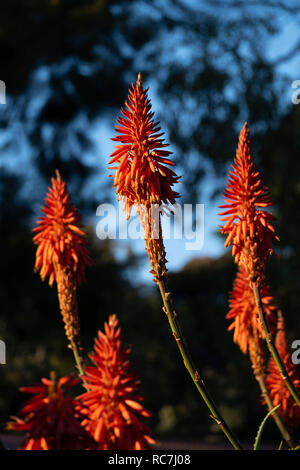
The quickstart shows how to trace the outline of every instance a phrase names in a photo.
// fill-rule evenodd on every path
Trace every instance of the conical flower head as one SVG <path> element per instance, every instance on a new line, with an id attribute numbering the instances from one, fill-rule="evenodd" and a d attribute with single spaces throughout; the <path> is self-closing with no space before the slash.
<path id="1" fill-rule="evenodd" d="M 84 278 L 85 265 L 91 264 L 90 257 L 86 247 L 87 243 L 85 237 L 85 233 L 81 228 L 80 223 L 80 218 L 75 208 L 71 203 L 66 183 L 62 181 L 59 173 L 57 171 L 57 177 L 51 179 L 52 186 L 49 190 L 42 211 L 46 215 L 38 220 L 37 227 L 32 230 L 37 233 L 33 238 L 34 242 L 37 246 L 35 268 L 40 274 L 43 280 L 49 275 L 49 283 L 51 286 L 56 278 L 56 269 L 58 265 L 61 268 L 67 267 L 72 272 L 77 283 L 80 283 Z"/>
<path id="2" fill-rule="evenodd" d="M 84 417 L 82 423 L 88 431 L 99 444 L 99 449 L 110 450 L 141 450 L 147 448 L 154 442 L 150 436 L 152 431 L 141 421 L 140 417 L 149 417 L 150 413 L 140 403 L 143 399 L 138 393 L 139 382 L 134 374 L 129 371 L 130 364 L 129 357 L 131 348 L 122 346 L 121 341 L 121 332 L 116 315 L 111 315 L 105 326 L 105 332 L 98 331 L 98 336 L 95 340 L 94 350 L 90 357 L 94 366 L 86 366 L 84 380 L 88 391 L 79 397 L 81 404 L 80 410 Z"/>
<path id="3" fill-rule="evenodd" d="M 34 395 L 24 406 L 19 413 L 20 417 L 14 417 L 12 421 L 6 426 L 9 430 L 26 431 L 26 436 L 22 446 L 22 450 L 82 450 L 95 448 L 95 443 L 92 438 L 82 426 L 77 418 L 77 413 L 75 409 L 78 405 L 77 400 L 70 396 L 66 396 L 66 392 L 80 382 L 80 379 L 75 379 L 71 376 L 65 376 L 56 381 L 54 373 L 50 379 L 43 378 L 40 384 L 35 386 L 21 388 L 22 392 Z"/>
<path id="4" fill-rule="evenodd" d="M 277 366 L 273 358 L 271 358 L 269 364 L 269 372 L 266 381 L 267 387 L 274 406 L 281 405 L 277 410 L 277 412 L 291 430 L 298 427 L 300 423 L 300 411 L 299 407 L 290 393 L 286 385 L 284 378 L 281 376 Z M 285 329 L 282 314 L 279 314 L 278 319 L 276 339 L 275 341 L 276 347 L 285 365 L 288 374 L 292 380 L 296 388 L 300 391 L 300 376 L 295 365 L 292 361 L 287 345 Z"/>
<path id="5" fill-rule="evenodd" d="M 236 263 L 244 267 L 251 281 L 259 281 L 264 271 L 266 261 L 269 255 L 273 253 L 272 242 L 277 239 L 274 228 L 270 222 L 274 219 L 274 215 L 263 209 L 272 205 L 268 190 L 264 185 L 262 181 L 259 173 L 254 164 L 250 140 L 250 132 L 247 122 L 241 131 L 235 160 L 232 169 L 229 173 L 228 181 L 224 195 L 226 204 L 219 207 L 227 209 L 219 214 L 223 216 L 221 220 L 225 223 L 221 230 L 222 233 L 227 234 L 227 238 L 225 242 L 225 246 L 233 245 L 232 252 Z"/>
<path id="6" fill-rule="evenodd" d="M 228 329 L 229 331 L 233 330 L 234 332 L 233 341 L 239 345 L 243 353 L 247 353 L 251 341 L 257 343 L 257 338 L 264 338 L 262 326 L 258 319 L 258 312 L 254 297 L 253 291 L 249 282 L 247 273 L 242 266 L 238 271 L 236 278 L 233 285 L 233 289 L 230 295 L 230 310 L 225 318 L 233 320 Z M 270 289 L 264 280 L 261 284 L 261 291 L 262 303 L 272 332 L 276 324 L 274 312 L 276 308 L 273 304 L 273 299 L 270 293 Z"/>
<path id="7" fill-rule="evenodd" d="M 179 194 L 173 190 L 173 186 L 180 178 L 168 167 L 176 164 L 167 157 L 172 153 L 164 149 L 168 146 L 162 138 L 163 134 L 160 130 L 159 123 L 154 121 L 154 114 L 151 110 L 151 103 L 147 95 L 148 88 L 143 89 L 140 73 L 136 85 L 132 84 L 128 98 L 122 111 L 122 116 L 118 118 L 118 124 L 115 128 L 118 135 L 111 140 L 119 142 L 111 156 L 110 164 L 118 164 L 110 168 L 116 171 L 114 175 L 114 183 L 119 199 L 124 198 L 125 209 L 129 218 L 132 206 L 137 203 L 148 207 L 152 204 L 170 203 L 174 204 Z"/>

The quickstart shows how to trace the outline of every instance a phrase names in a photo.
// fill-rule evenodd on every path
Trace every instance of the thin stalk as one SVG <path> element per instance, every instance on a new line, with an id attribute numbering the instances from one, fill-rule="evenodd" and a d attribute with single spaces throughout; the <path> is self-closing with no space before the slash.
<path id="1" fill-rule="evenodd" d="M 68 347 L 72 350 L 77 368 L 81 379 L 84 373 L 83 370 L 83 361 L 80 352 L 80 328 L 78 307 L 77 294 L 76 290 L 77 286 L 76 280 L 72 271 L 67 267 L 58 263 L 56 266 L 56 277 L 58 297 L 60 309 L 64 325 L 65 332 L 68 342 Z"/>
<path id="2" fill-rule="evenodd" d="M 80 342 L 77 337 L 78 342 L 74 337 L 72 341 L 71 340 L 69 346 L 72 350 L 75 361 L 76 366 L 79 374 L 79 377 L 82 381 L 82 383 L 85 387 L 88 392 L 90 390 L 89 389 L 84 378 L 84 372 L 83 368 L 84 364 L 83 359 L 80 352 L 81 346 L 80 347 Z"/>
<path id="3" fill-rule="evenodd" d="M 89 387 L 88 387 L 85 379 L 84 378 L 84 373 L 83 368 L 84 362 L 83 364 L 83 359 L 79 351 L 80 349 L 76 342 L 74 340 L 69 346 L 72 350 L 75 361 L 76 367 L 78 371 L 79 378 L 81 379 L 83 385 L 87 391 L 90 391 Z"/>
<path id="4" fill-rule="evenodd" d="M 178 348 L 182 357 L 184 364 L 190 375 L 202 398 L 211 412 L 211 417 L 215 420 L 234 448 L 236 450 L 243 450 L 242 446 L 220 413 L 207 390 L 204 382 L 195 368 L 182 336 L 178 323 L 175 312 L 173 309 L 171 299 L 171 295 L 167 288 L 165 278 L 164 278 L 157 281 L 164 306 L 163 309 L 166 314 L 174 337 Z"/>
<path id="5" fill-rule="evenodd" d="M 83 360 L 79 352 L 79 349 L 75 341 L 72 341 L 70 345 L 70 347 L 72 350 L 74 357 L 77 369 L 78 369 L 79 375 L 82 379 L 83 374 L 84 376 L 83 367 Z"/>
<path id="6" fill-rule="evenodd" d="M 272 415 L 277 426 L 284 440 L 289 448 L 291 449 L 295 447 L 295 444 L 292 439 L 284 423 L 277 412 L 277 410 L 276 410 L 274 411 L 273 411 Z M 266 403 L 269 410 L 269 411 L 273 410 L 274 407 L 267 389 L 265 381 L 263 375 L 258 375 L 258 373 L 255 377 L 260 387 L 262 395 L 264 398 Z"/>
<path id="7" fill-rule="evenodd" d="M 277 349 L 272 335 L 270 331 L 261 299 L 261 295 L 259 287 L 257 283 L 253 283 L 253 291 L 256 304 L 260 321 L 262 325 L 264 333 L 265 340 L 268 348 L 278 368 L 280 374 L 283 380 L 295 401 L 300 408 L 300 396 L 298 391 L 288 373 L 286 369 L 283 361 L 279 354 Z"/>

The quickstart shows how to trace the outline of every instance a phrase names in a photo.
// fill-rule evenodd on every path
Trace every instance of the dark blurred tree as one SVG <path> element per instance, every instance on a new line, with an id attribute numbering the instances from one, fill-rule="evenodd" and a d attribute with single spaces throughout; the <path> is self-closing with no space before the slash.
<path id="1" fill-rule="evenodd" d="M 31 212 L 31 210 L 27 200 L 22 197 L 21 192 L 22 181 L 21 178 L 6 170 L 2 169 L 0 173 L 0 233 L 1 237 L 5 237 L 6 234 L 12 232 L 14 228 L 26 223 Z"/>
<path id="2" fill-rule="evenodd" d="M 67 179 L 73 182 L 77 190 L 82 189 L 83 183 L 91 170 L 84 158 L 84 154 L 91 149 L 90 124 L 91 120 L 113 107 L 119 105 L 125 94 L 125 76 L 132 63 L 133 56 L 130 52 L 137 42 L 138 46 L 146 42 L 148 38 L 141 34 L 141 28 L 136 23 L 133 27 L 126 13 L 133 2 L 126 2 L 126 8 L 122 7 L 122 1 L 92 0 L 44 0 L 42 1 L 15 1 L 2 3 L 0 7 L 1 23 L 0 43 L 1 79 L 6 82 L 8 97 L 7 107 L 1 109 L 1 121 L 6 137 L 1 153 L 11 147 L 18 152 L 27 144 L 32 161 L 41 174 L 49 178 L 56 168 L 60 168 Z"/>
<path id="3" fill-rule="evenodd" d="M 5 137 L 2 143 L 2 160 L 11 145 L 16 153 L 27 143 L 31 159 L 40 172 L 48 178 L 57 166 L 79 192 L 93 169 L 84 157 L 92 147 L 91 127 L 96 119 L 109 115 L 111 129 L 115 119 L 112 115 L 124 100 L 129 83 L 134 80 L 138 69 L 143 72 L 159 98 L 162 121 L 176 150 L 176 157 L 185 173 L 185 189 L 193 196 L 199 193 L 199 183 L 206 171 L 208 162 L 212 162 L 215 168 L 221 172 L 234 151 L 237 130 L 242 120 L 248 118 L 256 131 L 261 133 L 275 125 L 280 117 L 280 99 L 281 83 L 274 63 L 268 59 L 266 45 L 281 29 L 283 18 L 300 18 L 296 1 L 236 2 L 167 0 L 163 2 L 155 0 L 45 0 L 19 1 L 14 0 L 0 4 L 0 49 L 1 79 L 6 82 L 9 97 L 7 106 L 1 108 L 1 121 Z M 290 50 L 277 60 L 282 62 L 298 51 L 296 44 L 291 44 Z"/>
<path id="4" fill-rule="evenodd" d="M 278 258 L 273 260 L 269 271 L 272 278 L 272 285 L 276 294 L 279 298 L 279 305 L 288 316 L 288 326 L 291 332 L 290 340 L 300 338 L 300 325 L 299 318 L 300 300 L 299 296 L 300 290 L 300 250 L 299 241 L 300 219 L 300 163 L 299 159 L 300 151 L 299 133 L 300 119 L 300 105 L 291 105 L 291 109 L 284 117 L 276 128 L 267 132 L 262 140 L 258 150 L 266 179 L 271 188 L 272 196 L 275 202 L 278 220 L 277 229 L 281 241 L 277 246 Z"/>

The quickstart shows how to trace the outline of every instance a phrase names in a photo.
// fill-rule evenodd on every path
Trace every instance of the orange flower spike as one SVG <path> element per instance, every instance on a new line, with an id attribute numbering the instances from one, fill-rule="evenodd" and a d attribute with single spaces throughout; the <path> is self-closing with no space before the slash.
<path id="1" fill-rule="evenodd" d="M 164 142 L 163 136 L 158 123 L 153 120 L 154 114 L 151 110 L 151 103 L 147 96 L 148 89 L 143 89 L 141 74 L 139 74 L 136 85 L 132 85 L 132 89 L 129 90 L 129 96 L 122 111 L 122 116 L 118 118 L 118 124 L 115 129 L 119 134 L 111 140 L 120 142 L 111 156 L 110 164 L 118 164 L 110 169 L 116 170 L 114 176 L 114 184 L 119 200 L 123 198 L 124 204 L 124 210 L 129 218 L 132 206 L 136 205 L 137 210 L 144 233 L 147 253 L 150 261 L 154 281 L 158 282 L 166 274 L 166 256 L 162 236 L 160 214 L 152 224 L 152 205 L 173 204 L 180 195 L 171 188 L 180 178 L 168 167 L 176 164 L 167 158 L 172 152 L 163 149 L 169 145 Z M 155 225 L 155 237 L 151 225 Z"/>
<path id="2" fill-rule="evenodd" d="M 49 190 L 42 211 L 45 215 L 37 221 L 37 227 L 32 230 L 37 233 L 32 240 L 37 246 L 35 268 L 40 274 L 43 280 L 48 276 L 50 286 L 56 279 L 56 271 L 57 265 L 64 267 L 68 267 L 74 275 L 77 284 L 81 283 L 84 278 L 84 273 L 85 265 L 90 265 L 91 261 L 86 246 L 85 232 L 81 229 L 79 224 L 80 218 L 75 208 L 71 203 L 66 183 L 62 181 L 59 173 L 57 170 L 57 177 L 51 179 L 52 186 Z"/>
<path id="3" fill-rule="evenodd" d="M 241 131 L 239 138 L 239 142 L 233 166 L 230 172 L 224 195 L 226 204 L 219 206 L 227 210 L 220 213 L 222 222 L 224 222 L 221 232 L 227 235 L 225 246 L 232 245 L 232 253 L 236 263 L 243 266 L 247 272 L 251 282 L 262 279 L 266 261 L 269 255 L 273 253 L 272 242 L 278 239 L 271 223 L 275 218 L 272 214 L 262 209 L 272 205 L 268 190 L 263 184 L 259 173 L 254 165 L 250 139 L 250 131 L 247 123 L 245 123 Z"/>
<path id="4" fill-rule="evenodd" d="M 249 349 L 249 344 L 252 339 L 256 343 L 259 341 L 255 338 L 264 338 L 262 326 L 258 319 L 258 313 L 252 289 L 248 279 L 247 273 L 243 267 L 240 267 L 233 285 L 233 289 L 230 295 L 230 310 L 225 318 L 233 320 L 228 329 L 229 331 L 234 330 L 234 342 L 238 344 L 243 353 L 246 353 Z M 272 332 L 273 332 L 276 324 L 274 313 L 276 308 L 273 304 L 273 300 L 268 286 L 263 279 L 261 286 L 262 300 L 267 318 Z"/>
<path id="5" fill-rule="evenodd" d="M 46 215 L 38 220 L 37 227 L 32 230 L 37 233 L 32 240 L 37 246 L 35 268 L 40 274 L 43 281 L 49 275 L 49 285 L 56 281 L 60 308 L 64 323 L 66 335 L 69 341 L 69 345 L 73 350 L 79 371 L 81 373 L 80 357 L 76 351 L 78 345 L 80 349 L 79 335 L 80 331 L 78 313 L 78 307 L 76 290 L 77 286 L 84 278 L 85 265 L 91 265 L 91 260 L 86 245 L 85 233 L 79 224 L 80 218 L 75 208 L 71 203 L 66 184 L 62 180 L 57 170 L 57 177 L 51 179 L 52 186 L 47 194 L 45 206 L 42 207 L 42 212 Z"/>
<path id="6" fill-rule="evenodd" d="M 118 124 L 115 128 L 119 135 L 111 140 L 121 143 L 116 146 L 109 164 L 118 164 L 110 169 L 116 170 L 114 176 L 114 183 L 119 199 L 124 198 L 124 209 L 129 219 L 132 206 L 137 203 L 149 206 L 153 204 L 169 203 L 174 204 L 179 194 L 172 189 L 173 185 L 178 182 L 179 178 L 168 166 L 176 165 L 168 157 L 172 152 L 163 149 L 169 145 L 162 139 L 163 134 L 160 130 L 159 123 L 153 120 L 154 114 L 151 110 L 151 103 L 147 95 L 148 88 L 144 90 L 142 85 L 141 74 L 139 74 L 136 85 L 132 84 L 128 98 L 122 111 L 122 117 L 117 118 Z"/>
<path id="7" fill-rule="evenodd" d="M 80 382 L 80 379 L 75 379 L 71 376 L 66 376 L 56 381 L 55 375 L 52 372 L 50 380 L 45 378 L 41 380 L 41 384 L 34 386 L 21 388 L 22 392 L 35 395 L 23 406 L 20 412 L 20 417 L 13 417 L 13 420 L 7 424 L 7 429 L 26 432 L 25 438 L 21 448 L 23 450 L 86 450 L 95 448 L 96 444 L 94 440 L 81 425 L 78 419 L 78 415 L 75 409 L 78 405 L 77 400 L 70 396 L 66 396 L 66 392 Z"/>
<path id="8" fill-rule="evenodd" d="M 84 417 L 82 424 L 98 443 L 98 448 L 105 450 L 133 450 L 148 449 L 150 444 L 154 443 L 149 428 L 140 420 L 139 416 L 150 417 L 150 412 L 143 407 L 140 402 L 143 398 L 137 395 L 139 382 L 134 374 L 129 372 L 130 362 L 129 363 L 130 348 L 122 346 L 121 339 L 121 332 L 116 315 L 111 315 L 108 322 L 104 326 L 105 333 L 98 331 L 98 336 L 95 340 L 94 350 L 90 357 L 95 366 L 85 367 L 85 385 L 88 391 L 78 398 L 81 403 L 80 411 Z"/>
<path id="9" fill-rule="evenodd" d="M 296 428 L 300 425 L 300 410 L 297 404 L 292 397 L 286 385 L 285 381 L 280 374 L 273 358 L 271 358 L 269 364 L 269 372 L 266 381 L 269 392 L 274 406 L 281 404 L 281 405 L 277 410 L 277 412 L 281 417 L 288 427 L 292 430 Z M 279 312 L 278 318 L 276 339 L 275 342 L 278 352 L 283 360 L 288 374 L 292 380 L 296 388 L 300 391 L 300 377 L 296 365 L 292 362 L 290 353 L 288 352 L 284 322 L 281 312 Z"/>

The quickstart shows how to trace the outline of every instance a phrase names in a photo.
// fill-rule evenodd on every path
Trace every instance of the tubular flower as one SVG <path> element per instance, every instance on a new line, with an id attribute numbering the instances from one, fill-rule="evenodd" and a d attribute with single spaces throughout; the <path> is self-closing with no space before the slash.
<path id="1" fill-rule="evenodd" d="M 266 381 L 267 387 L 274 406 L 281 404 L 281 405 L 277 410 L 278 413 L 289 428 L 293 429 L 299 426 L 300 422 L 300 410 L 290 393 L 286 385 L 284 378 L 281 376 L 277 366 L 273 358 L 271 358 L 269 364 L 269 369 Z M 288 374 L 297 389 L 300 390 L 300 376 L 294 363 L 292 362 L 290 354 L 287 347 L 286 336 L 283 317 L 279 313 L 278 320 L 276 338 L 275 343 L 278 351 L 285 365 Z"/>
<path id="2" fill-rule="evenodd" d="M 247 123 L 245 123 L 241 131 L 235 160 L 232 169 L 229 173 L 229 177 L 224 195 L 226 204 L 219 207 L 227 209 L 219 214 L 223 216 L 220 221 L 226 222 L 220 231 L 227 235 L 225 246 L 232 245 L 232 254 L 237 264 L 244 267 L 249 276 L 249 280 L 253 282 L 260 281 L 262 278 L 266 261 L 269 255 L 273 253 L 272 242 L 278 238 L 271 223 L 275 218 L 272 214 L 263 209 L 272 205 L 268 190 L 264 185 L 261 179 L 259 172 L 254 165 L 250 140 L 250 131 Z"/>
<path id="3" fill-rule="evenodd" d="M 110 176 L 114 177 L 114 184 L 119 200 L 123 198 L 125 211 L 128 219 L 131 213 L 132 205 L 136 206 L 144 233 L 147 253 L 148 254 L 154 281 L 158 282 L 166 273 L 166 255 L 162 235 L 160 213 L 153 217 L 153 206 L 158 207 L 162 205 L 174 204 L 180 194 L 173 190 L 173 185 L 179 181 L 179 177 L 168 167 L 176 164 L 167 157 L 172 153 L 164 149 L 169 145 L 162 139 L 163 134 L 160 130 L 159 123 L 154 121 L 154 114 L 151 110 L 151 103 L 147 95 L 148 88 L 143 90 L 141 75 L 139 73 L 136 85 L 132 84 L 132 89 L 129 90 L 129 96 L 122 111 L 122 116 L 117 119 L 118 124 L 115 129 L 118 135 L 111 140 L 119 142 L 111 156 L 110 164 L 117 164 L 109 169 L 116 170 L 115 174 Z"/>
<path id="4" fill-rule="evenodd" d="M 42 210 L 45 216 L 40 218 L 37 223 L 37 227 L 32 230 L 37 233 L 32 240 L 37 246 L 35 268 L 39 272 L 43 281 L 49 275 L 49 283 L 51 286 L 56 279 L 60 308 L 65 325 L 66 334 L 71 346 L 76 341 L 79 335 L 79 326 L 76 287 L 84 278 L 84 273 L 85 265 L 91 264 L 90 257 L 86 247 L 85 233 L 81 229 L 79 223 L 80 218 L 75 208 L 71 203 L 66 183 L 62 181 L 59 173 L 57 170 L 57 177 L 51 179 L 52 185 L 46 197 L 46 203 Z"/>
<path id="5" fill-rule="evenodd" d="M 168 146 L 162 138 L 163 134 L 160 130 L 159 123 L 153 120 L 154 114 L 151 110 L 151 103 L 147 96 L 148 88 L 144 90 L 142 85 L 141 74 L 139 74 L 136 85 L 132 84 L 128 98 L 122 111 L 123 116 L 118 118 L 118 124 L 114 129 L 120 134 L 111 140 L 121 143 L 116 146 L 109 164 L 118 164 L 110 168 L 116 171 L 114 175 L 114 185 L 119 199 L 124 198 L 124 208 L 129 218 L 132 206 L 137 203 L 148 207 L 152 204 L 170 203 L 174 204 L 179 194 L 172 189 L 173 185 L 178 182 L 179 178 L 168 166 L 176 165 L 168 157 L 172 152 L 163 149 Z"/>
<path id="6" fill-rule="evenodd" d="M 129 363 L 130 348 L 121 346 L 121 332 L 116 315 L 112 315 L 104 326 L 106 333 L 98 332 L 98 336 L 95 340 L 94 351 L 90 356 L 94 366 L 85 366 L 85 385 L 88 391 L 79 397 L 81 404 L 80 411 L 84 417 L 82 424 L 93 437 L 98 444 L 98 448 L 104 450 L 140 450 L 149 448 L 149 444 L 154 442 L 150 436 L 151 432 L 138 416 L 149 417 L 150 413 L 139 403 L 143 398 L 137 395 L 137 391 L 139 383 L 134 375 L 129 372 L 130 362 Z"/>
<path id="7" fill-rule="evenodd" d="M 247 352 L 251 340 L 259 341 L 256 338 L 264 338 L 263 329 L 258 319 L 258 312 L 253 293 L 250 282 L 249 284 L 247 273 L 243 267 L 240 267 L 233 285 L 233 289 L 230 295 L 230 310 L 226 316 L 227 319 L 233 320 L 228 329 L 229 331 L 234 330 L 233 341 L 239 345 L 243 353 Z M 274 311 L 277 309 L 273 304 L 273 300 L 268 285 L 262 280 L 261 289 L 262 302 L 271 330 L 274 331 L 275 321 Z"/>
<path id="8" fill-rule="evenodd" d="M 70 197 L 68 192 L 66 183 L 62 181 L 59 173 L 57 170 L 57 177 L 51 179 L 52 186 L 49 190 L 42 211 L 45 215 L 37 221 L 37 227 L 32 230 L 37 233 L 32 240 L 37 246 L 35 268 L 39 272 L 43 281 L 49 275 L 49 283 L 51 286 L 56 278 L 57 267 L 66 268 L 73 274 L 75 281 L 79 284 L 84 278 L 84 273 L 85 265 L 92 264 L 86 247 L 85 232 L 81 229 L 79 224 L 80 218 L 75 208 L 70 202 Z"/>
<path id="9" fill-rule="evenodd" d="M 23 450 L 86 450 L 95 448 L 95 442 L 89 434 L 81 425 L 77 417 L 77 413 L 75 409 L 77 406 L 77 400 L 70 396 L 65 396 L 65 392 L 80 382 L 80 379 L 75 379 L 71 376 L 66 376 L 56 381 L 54 373 L 50 379 L 43 378 L 40 384 L 35 386 L 21 388 L 22 392 L 35 395 L 24 406 L 20 412 L 20 417 L 13 417 L 13 421 L 8 423 L 7 429 L 21 431 L 26 431 L 26 436 L 21 448 Z"/>

